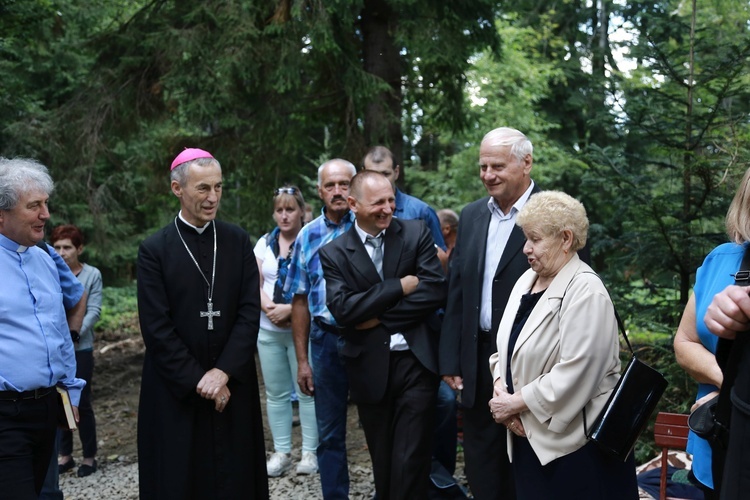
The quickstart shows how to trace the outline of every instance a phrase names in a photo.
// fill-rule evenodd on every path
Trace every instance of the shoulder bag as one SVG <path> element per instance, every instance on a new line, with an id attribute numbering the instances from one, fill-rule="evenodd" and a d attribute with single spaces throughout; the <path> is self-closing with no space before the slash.
<path id="1" fill-rule="evenodd" d="M 649 419 L 669 383 L 662 374 L 638 359 L 627 337 L 621 318 L 615 308 L 615 313 L 619 330 L 624 338 L 631 353 L 632 357 L 610 396 L 605 406 L 590 428 L 587 428 L 585 408 L 583 413 L 586 436 L 593 441 L 607 454 L 625 461 L 633 449 L 638 438 L 648 424 Z"/>

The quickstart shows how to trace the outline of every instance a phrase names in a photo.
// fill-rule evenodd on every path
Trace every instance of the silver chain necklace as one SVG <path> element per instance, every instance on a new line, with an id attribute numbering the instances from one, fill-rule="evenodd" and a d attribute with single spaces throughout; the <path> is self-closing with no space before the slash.
<path id="1" fill-rule="evenodd" d="M 179 229 L 177 221 L 178 217 L 175 217 L 174 222 L 177 232 L 188 254 L 196 266 L 199 272 L 208 286 L 208 294 L 207 311 L 200 311 L 200 317 L 208 317 L 208 330 L 214 330 L 213 317 L 221 317 L 221 312 L 213 310 L 212 300 L 214 289 L 217 252 L 217 229 L 214 221 L 212 220 L 214 234 L 213 257 L 212 278 L 210 283 L 200 267 L 195 257 L 188 247 Z"/>

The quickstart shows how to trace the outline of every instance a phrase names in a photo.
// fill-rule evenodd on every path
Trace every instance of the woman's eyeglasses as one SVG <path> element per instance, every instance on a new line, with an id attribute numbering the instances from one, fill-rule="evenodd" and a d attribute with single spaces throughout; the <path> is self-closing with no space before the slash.
<path id="1" fill-rule="evenodd" d="M 278 188 L 274 190 L 274 195 L 287 194 L 291 195 L 295 195 L 297 191 L 297 189 L 293 187 L 281 187 L 283 188 Z"/>

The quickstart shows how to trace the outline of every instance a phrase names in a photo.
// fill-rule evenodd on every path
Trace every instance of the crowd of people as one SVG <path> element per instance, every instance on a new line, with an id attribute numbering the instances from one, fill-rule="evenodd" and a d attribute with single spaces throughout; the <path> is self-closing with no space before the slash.
<path id="1" fill-rule="evenodd" d="M 395 186 L 401 168 L 388 148 L 376 145 L 363 157 L 361 171 L 349 160 L 334 158 L 319 165 L 317 193 L 324 207 L 315 219 L 297 186 L 285 183 L 271 197 L 273 228 L 253 245 L 245 230 L 217 219 L 224 184 L 220 162 L 208 151 L 191 147 L 179 153 L 170 166 L 170 187 L 181 208 L 172 221 L 140 243 L 137 261 L 138 311 L 145 349 L 138 419 L 139 492 L 142 499 L 268 498 L 268 478 L 289 474 L 318 474 L 325 499 L 349 498 L 346 428 L 348 404 L 355 403 L 372 461 L 376 499 L 428 499 L 436 467 L 453 475 L 456 463 L 457 409 L 460 401 L 466 479 L 475 499 L 638 498 L 634 459 L 614 460 L 586 437 L 586 425 L 600 413 L 621 375 L 615 308 L 604 284 L 588 263 L 588 218 L 583 204 L 563 192 L 544 190 L 532 180 L 533 144 L 522 132 L 505 126 L 486 133 L 479 149 L 479 177 L 488 195 L 466 206 L 459 215 L 448 209 L 436 210 Z M 53 229 L 48 246 L 43 241 L 53 183 L 45 167 L 34 160 L 0 158 L 0 271 L 8 281 L 0 307 L 0 481 L 3 499 L 62 498 L 56 477 L 74 468 L 72 432 L 58 429 L 58 387 L 67 390 L 78 425 L 84 459 L 76 471 L 82 477 L 97 472 L 96 424 L 91 402 L 94 326 L 101 312 L 102 280 L 98 269 L 78 260 L 85 248 L 82 230 L 69 224 Z M 692 434 L 688 450 L 695 456 L 692 477 L 709 498 L 741 498 L 748 472 L 744 455 L 750 435 L 750 371 L 742 334 L 750 323 L 748 289 L 734 283 L 750 238 L 750 170 L 743 180 L 726 219 L 731 242 L 717 248 L 705 260 L 674 340 L 677 360 L 699 384 L 696 407 L 731 389 L 733 425 L 722 478 L 716 475 L 716 447 Z M 720 336 L 740 361 L 729 385 L 715 353 Z M 274 449 L 266 453 L 255 359 L 256 350 L 265 387 L 266 409 Z M 302 444 L 296 468 L 292 460 L 293 400 L 298 404 Z"/>

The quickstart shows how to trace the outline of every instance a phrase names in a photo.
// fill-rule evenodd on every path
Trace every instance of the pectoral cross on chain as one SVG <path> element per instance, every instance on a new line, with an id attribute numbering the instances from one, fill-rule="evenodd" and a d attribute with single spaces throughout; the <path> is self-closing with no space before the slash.
<path id="1" fill-rule="evenodd" d="M 208 330 L 214 330 L 213 317 L 221 317 L 221 311 L 213 311 L 213 304 L 209 301 L 207 304 L 208 311 L 200 311 L 200 318 L 208 317 Z"/>

